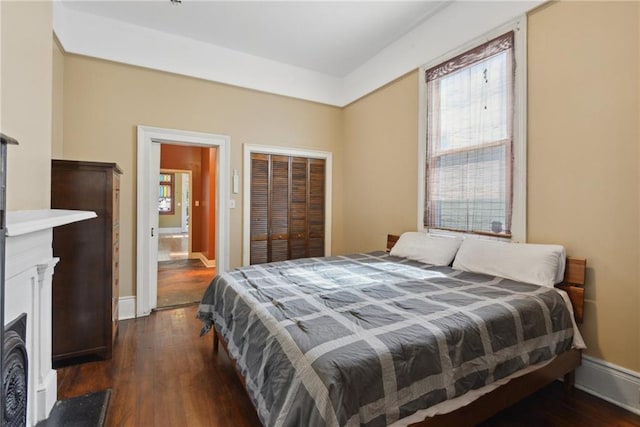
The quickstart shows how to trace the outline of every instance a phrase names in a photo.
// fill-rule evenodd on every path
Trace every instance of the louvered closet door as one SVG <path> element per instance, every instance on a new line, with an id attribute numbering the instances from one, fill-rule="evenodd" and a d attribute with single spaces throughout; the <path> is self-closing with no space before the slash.
<path id="1" fill-rule="evenodd" d="M 325 160 L 300 157 L 252 153 L 251 162 L 251 234 L 250 263 L 254 264 L 308 257 L 324 256 L 325 198 Z"/>
<path id="2" fill-rule="evenodd" d="M 309 175 L 308 183 L 309 193 L 308 199 L 309 203 L 307 218 L 308 218 L 308 252 L 310 257 L 324 256 L 325 250 L 324 244 L 325 240 L 325 160 L 309 159 L 308 171 Z"/>
<path id="3" fill-rule="evenodd" d="M 307 159 L 298 157 L 291 159 L 291 192 L 290 215 L 291 220 L 290 227 L 290 259 L 302 258 L 307 257 L 307 243 L 308 239 L 307 218 L 307 208 L 308 192 L 307 179 L 308 175 L 307 170 Z"/>
<path id="4" fill-rule="evenodd" d="M 269 202 L 269 194 L 270 156 L 262 154 L 253 154 L 251 161 L 251 194 L 250 198 L 251 206 L 251 214 L 250 263 L 255 264 L 267 262 L 268 258 L 268 224 Z"/>
<path id="5" fill-rule="evenodd" d="M 268 216 L 270 216 L 269 227 L 269 236 L 270 246 L 268 262 L 279 261 L 283 261 L 289 259 L 289 188 L 290 184 L 289 179 L 289 157 L 271 155 L 271 188 L 269 197 L 270 201 Z"/>

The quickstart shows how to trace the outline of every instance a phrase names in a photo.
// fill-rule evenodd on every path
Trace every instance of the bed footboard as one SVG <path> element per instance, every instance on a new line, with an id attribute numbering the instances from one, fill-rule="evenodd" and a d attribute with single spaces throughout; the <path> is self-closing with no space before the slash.
<path id="1" fill-rule="evenodd" d="M 574 389 L 575 383 L 575 369 L 574 369 L 564 375 L 563 380 L 564 383 L 564 387 L 566 391 L 570 391 Z"/>
<path id="2" fill-rule="evenodd" d="M 572 382 L 574 376 L 575 368 L 581 364 L 581 350 L 574 349 L 559 355 L 550 363 L 544 367 L 523 376 L 513 379 L 504 385 L 472 402 L 468 405 L 446 414 L 439 415 L 411 425 L 409 427 L 464 426 L 473 426 L 489 418 L 502 410 L 507 408 L 563 376 L 566 382 L 568 376 Z"/>

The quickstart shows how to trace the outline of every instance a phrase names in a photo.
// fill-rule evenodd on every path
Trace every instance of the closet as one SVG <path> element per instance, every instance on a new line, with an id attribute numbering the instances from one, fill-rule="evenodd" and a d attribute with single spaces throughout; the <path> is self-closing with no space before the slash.
<path id="1" fill-rule="evenodd" d="M 308 257 L 319 257 L 325 255 L 325 187 L 326 161 L 322 159 L 258 153 L 251 153 L 250 236 L 250 263 L 255 264 Z"/>

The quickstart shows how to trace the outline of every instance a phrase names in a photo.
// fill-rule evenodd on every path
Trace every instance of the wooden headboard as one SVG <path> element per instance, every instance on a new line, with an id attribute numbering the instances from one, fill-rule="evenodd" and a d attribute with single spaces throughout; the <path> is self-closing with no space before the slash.
<path id="1" fill-rule="evenodd" d="M 584 311 L 584 288 L 586 272 L 586 259 L 577 257 L 567 257 L 565 268 L 565 275 L 563 283 L 555 286 L 565 291 L 568 295 L 572 303 L 574 311 L 574 316 L 577 323 L 582 323 Z M 398 235 L 388 234 L 386 250 L 389 252 L 399 239 Z"/>
<path id="2" fill-rule="evenodd" d="M 564 282 L 562 284 L 556 285 L 556 287 L 564 290 L 568 295 L 572 303 L 574 311 L 574 316 L 577 323 L 582 323 L 584 311 L 584 288 L 586 273 L 586 258 L 571 257 L 567 257 L 566 261 Z"/>
<path id="3" fill-rule="evenodd" d="M 386 251 L 389 252 L 393 247 L 400 237 L 397 235 L 388 234 L 387 237 L 387 242 Z"/>

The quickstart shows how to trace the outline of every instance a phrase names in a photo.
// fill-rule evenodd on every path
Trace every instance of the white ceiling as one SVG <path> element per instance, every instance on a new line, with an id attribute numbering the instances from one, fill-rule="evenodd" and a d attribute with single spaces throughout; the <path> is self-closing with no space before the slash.
<path id="1" fill-rule="evenodd" d="M 65 6 L 72 9 L 176 35 L 187 37 L 237 51 L 338 77 L 343 77 L 427 19 L 451 1 L 226 1 L 182 0 L 181 5 L 165 0 L 124 1 L 120 0 L 100 1 L 76 1 L 62 0 Z"/>

